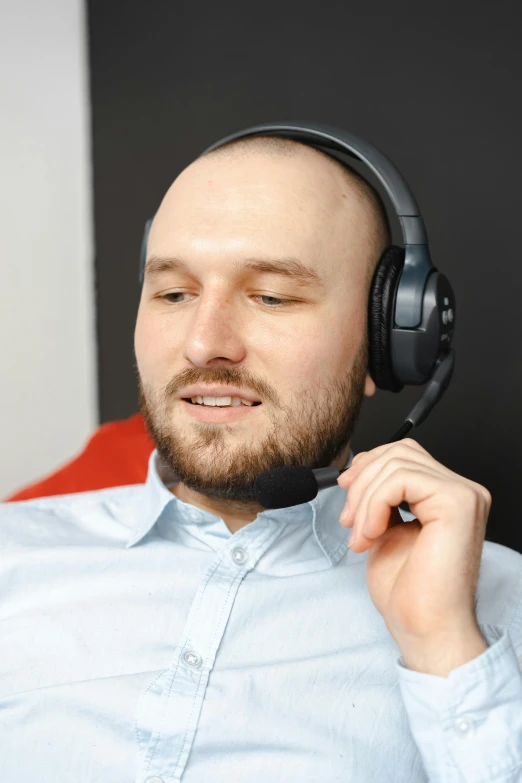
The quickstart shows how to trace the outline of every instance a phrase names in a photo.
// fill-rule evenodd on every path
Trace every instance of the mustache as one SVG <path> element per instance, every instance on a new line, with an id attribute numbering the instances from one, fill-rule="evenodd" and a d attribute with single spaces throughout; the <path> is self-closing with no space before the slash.
<path id="1" fill-rule="evenodd" d="M 271 403 L 276 407 L 280 407 L 280 402 L 277 393 L 262 379 L 255 377 L 245 370 L 240 371 L 236 368 L 222 366 L 203 369 L 195 367 L 187 368 L 171 379 L 165 388 L 165 393 L 168 398 L 175 395 L 186 386 L 201 383 L 230 384 L 254 392 L 261 398 Z"/>

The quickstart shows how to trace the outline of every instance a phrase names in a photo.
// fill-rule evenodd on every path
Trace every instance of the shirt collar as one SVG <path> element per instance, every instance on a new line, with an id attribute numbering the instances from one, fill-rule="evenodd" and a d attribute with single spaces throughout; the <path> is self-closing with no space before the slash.
<path id="1" fill-rule="evenodd" d="M 282 509 L 270 509 L 259 513 L 258 517 L 266 516 L 282 523 L 310 524 L 317 543 L 333 565 L 346 552 L 348 532 L 339 522 L 340 514 L 346 501 L 347 491 L 338 486 L 320 490 L 315 498 L 310 502 Z M 137 505 L 135 521 L 132 534 L 126 544 L 126 549 L 140 542 L 152 529 L 167 507 L 176 506 L 179 512 L 176 516 L 182 519 L 187 515 L 182 512 L 188 504 L 179 500 L 168 488 L 168 475 L 160 476 L 163 472 L 158 453 L 155 449 L 149 459 L 147 478 Z M 351 449 L 346 467 L 350 466 L 354 455 Z"/>

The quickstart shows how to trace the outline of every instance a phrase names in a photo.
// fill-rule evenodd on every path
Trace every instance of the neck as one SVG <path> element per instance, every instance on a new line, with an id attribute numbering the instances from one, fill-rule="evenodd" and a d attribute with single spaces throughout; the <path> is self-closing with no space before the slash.
<path id="1" fill-rule="evenodd" d="M 210 497 L 197 492 L 187 487 L 183 483 L 179 483 L 170 488 L 171 492 L 182 501 L 190 504 L 219 516 L 224 520 L 225 524 L 231 533 L 234 533 L 254 520 L 259 512 L 264 510 L 257 502 L 239 501 L 229 501 L 225 499 Z"/>
<path id="2" fill-rule="evenodd" d="M 221 517 L 229 531 L 233 534 L 254 520 L 264 508 L 255 501 L 232 501 L 207 496 L 191 489 L 180 482 L 170 487 L 170 491 L 178 498 L 184 502 L 192 505 Z M 341 471 L 347 463 L 350 448 L 349 442 L 337 458 L 330 465 L 335 466 Z"/>

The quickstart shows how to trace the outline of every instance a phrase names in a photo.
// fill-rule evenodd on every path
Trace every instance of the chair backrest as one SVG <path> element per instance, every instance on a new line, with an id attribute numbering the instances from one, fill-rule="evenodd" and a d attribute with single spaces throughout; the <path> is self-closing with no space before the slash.
<path id="1" fill-rule="evenodd" d="M 102 424 L 94 433 L 79 454 L 48 476 L 17 491 L 4 500 L 9 501 L 18 501 L 46 496 L 66 494 L 145 482 L 147 473 L 148 461 L 154 445 L 148 434 L 141 414 L 135 414 L 129 418 Z"/>

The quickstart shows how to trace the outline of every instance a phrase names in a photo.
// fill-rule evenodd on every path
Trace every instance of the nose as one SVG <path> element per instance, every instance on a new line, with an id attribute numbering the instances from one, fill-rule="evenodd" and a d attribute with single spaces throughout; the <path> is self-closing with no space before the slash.
<path id="1" fill-rule="evenodd" d="M 192 313 L 184 343 L 185 358 L 195 365 L 200 367 L 227 364 L 235 364 L 240 362 L 244 359 L 246 351 L 237 315 L 230 297 L 209 293 L 202 294 Z"/>

